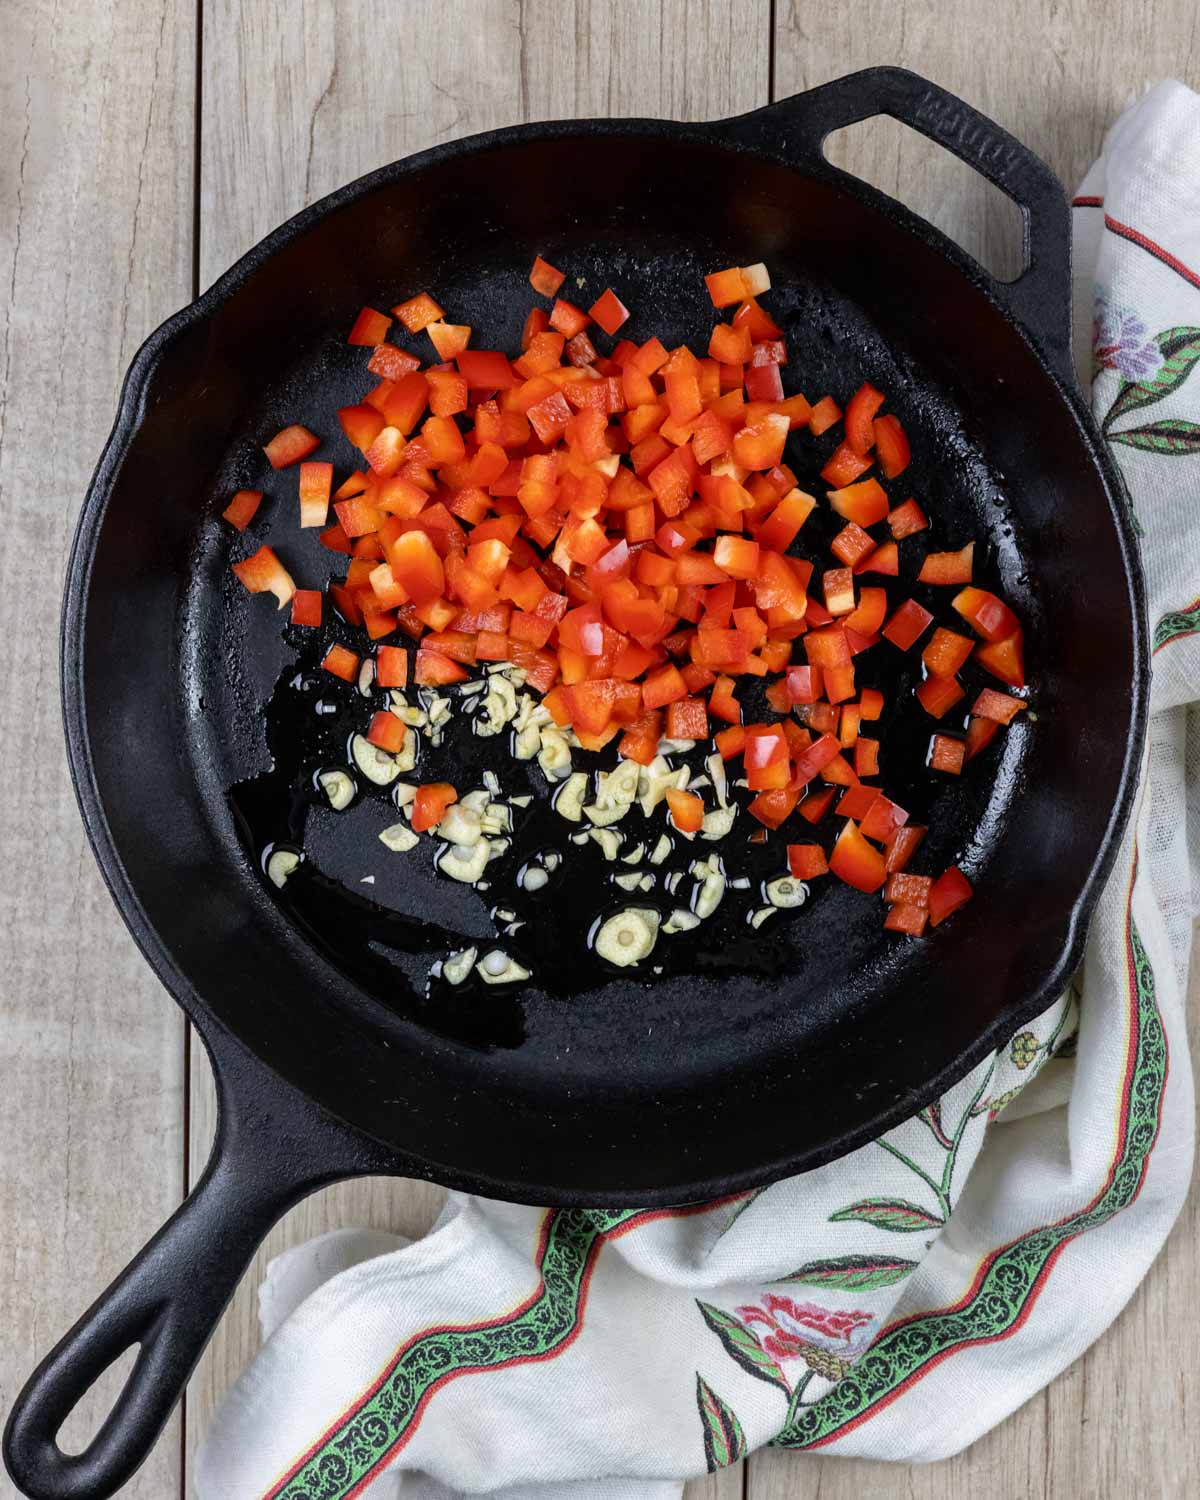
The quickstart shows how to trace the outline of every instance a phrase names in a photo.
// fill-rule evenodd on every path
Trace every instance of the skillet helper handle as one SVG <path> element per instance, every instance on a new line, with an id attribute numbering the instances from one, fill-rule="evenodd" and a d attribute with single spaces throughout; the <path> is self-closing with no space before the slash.
<path id="1" fill-rule="evenodd" d="M 248 1263 L 273 1224 L 291 1205 L 325 1183 L 382 1168 L 370 1144 L 352 1135 L 248 1057 L 232 1059 L 228 1042 L 217 1060 L 222 1109 L 216 1145 L 203 1178 L 173 1216 L 40 1364 L 14 1403 L 4 1434 L 4 1458 L 18 1489 L 32 1500 L 105 1500 L 128 1481 L 153 1447 Z M 91 1444 L 77 1456 L 63 1453 L 56 1439 L 63 1422 L 99 1376 L 117 1358 L 135 1344 L 140 1346 L 131 1374 Z"/>
<path id="2" fill-rule="evenodd" d="M 1010 196 L 1022 211 L 1025 267 L 1016 281 L 1003 282 L 980 270 L 991 294 L 1017 318 L 1063 379 L 1072 387 L 1076 382 L 1071 343 L 1071 227 L 1069 206 L 1061 183 L 1042 159 L 993 121 L 952 94 L 909 70 L 885 66 L 863 70 L 778 102 L 731 123 L 744 126 L 783 154 L 823 158 L 821 143 L 832 131 L 884 113 L 921 133 L 955 155 Z"/>

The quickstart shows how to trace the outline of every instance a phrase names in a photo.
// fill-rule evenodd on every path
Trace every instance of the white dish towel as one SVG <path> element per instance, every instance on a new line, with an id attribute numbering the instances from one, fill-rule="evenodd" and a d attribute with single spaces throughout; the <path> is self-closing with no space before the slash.
<path id="1" fill-rule="evenodd" d="M 685 1213 L 547 1211 L 453 1196 L 434 1232 L 414 1245 L 383 1234 L 343 1230 L 285 1254 L 272 1265 L 261 1299 L 265 1345 L 220 1408 L 198 1459 L 200 1500 L 432 1500 L 467 1491 L 533 1500 L 675 1500 L 684 1478 L 734 1461 L 761 1444 L 906 1461 L 944 1458 L 993 1426 L 1076 1359 L 1117 1316 L 1160 1249 L 1187 1191 L 1193 1156 L 1192 1082 L 1183 1010 L 1200 853 L 1200 726 L 1190 707 L 1200 696 L 1200 236 L 1200 98 L 1178 83 L 1157 86 L 1116 123 L 1075 204 L 1076 312 L 1081 373 L 1132 494 L 1144 550 L 1154 648 L 1151 735 L 1141 796 L 1094 921 L 1078 996 L 1073 992 L 922 1115 L 835 1164 L 758 1193 Z"/>

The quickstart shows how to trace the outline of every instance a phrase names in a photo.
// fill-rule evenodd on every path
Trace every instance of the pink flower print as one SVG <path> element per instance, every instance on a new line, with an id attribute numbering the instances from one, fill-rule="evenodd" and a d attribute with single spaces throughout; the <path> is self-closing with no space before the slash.
<path id="1" fill-rule="evenodd" d="M 757 1325 L 769 1331 L 758 1334 L 763 1347 L 776 1360 L 803 1358 L 805 1348 L 819 1347 L 828 1350 L 847 1362 L 857 1359 L 867 1348 L 871 1340 L 871 1328 L 875 1320 L 872 1314 L 856 1310 L 836 1310 L 774 1294 L 766 1294 L 761 1307 L 753 1304 L 737 1308 L 737 1314 L 748 1325 Z"/>

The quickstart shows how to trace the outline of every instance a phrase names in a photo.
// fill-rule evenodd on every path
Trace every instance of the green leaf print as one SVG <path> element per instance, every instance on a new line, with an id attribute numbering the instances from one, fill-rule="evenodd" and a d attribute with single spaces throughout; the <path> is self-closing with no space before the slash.
<path id="1" fill-rule="evenodd" d="M 876 1256 L 849 1256 L 809 1262 L 780 1280 L 790 1283 L 852 1291 L 870 1291 L 893 1285 L 908 1276 L 916 1269 L 918 1262 L 894 1256 L 880 1255 Z"/>
<path id="2" fill-rule="evenodd" d="M 746 1455 L 746 1441 L 741 1425 L 732 1410 L 697 1373 L 696 1398 L 702 1424 L 706 1466 L 709 1473 L 737 1462 Z"/>
<path id="3" fill-rule="evenodd" d="M 697 1305 L 708 1327 L 717 1335 L 728 1354 L 748 1373 L 778 1387 L 786 1394 L 790 1394 L 790 1386 L 780 1366 L 763 1348 L 754 1332 L 729 1313 L 717 1307 L 697 1300 Z"/>
<path id="4" fill-rule="evenodd" d="M 1200 452 L 1200 425 L 1181 419 L 1164 419 L 1148 425 L 1109 433 L 1109 441 L 1119 443 L 1141 450 L 1150 451 L 1169 456 L 1184 456 Z"/>
<path id="5" fill-rule="evenodd" d="M 830 1222 L 860 1221 L 887 1230 L 904 1233 L 926 1232 L 941 1229 L 944 1220 L 917 1204 L 902 1199 L 869 1198 L 854 1203 L 831 1214 Z"/>
<path id="6" fill-rule="evenodd" d="M 1146 381 L 1124 382 L 1105 419 L 1105 427 L 1122 415 L 1161 400 L 1176 389 L 1185 381 L 1200 358 L 1200 327 L 1179 326 L 1161 331 L 1155 338 L 1163 356 L 1163 362 L 1156 374 Z"/>

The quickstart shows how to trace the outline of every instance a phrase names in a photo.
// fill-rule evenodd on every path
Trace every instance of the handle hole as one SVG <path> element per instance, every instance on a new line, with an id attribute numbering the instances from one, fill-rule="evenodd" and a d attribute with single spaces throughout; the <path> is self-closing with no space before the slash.
<path id="1" fill-rule="evenodd" d="M 1017 203 L 967 164 L 919 132 L 889 116 L 881 115 L 832 131 L 823 144 L 824 154 L 832 164 L 858 177 L 897 200 L 948 235 L 998 281 L 1012 282 L 1025 270 L 1023 214 Z"/>
<path id="2" fill-rule="evenodd" d="M 54 1438 L 63 1455 L 74 1457 L 87 1450 L 112 1412 L 131 1375 L 141 1348 L 140 1344 L 132 1344 L 110 1362 L 67 1415 Z"/>

